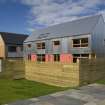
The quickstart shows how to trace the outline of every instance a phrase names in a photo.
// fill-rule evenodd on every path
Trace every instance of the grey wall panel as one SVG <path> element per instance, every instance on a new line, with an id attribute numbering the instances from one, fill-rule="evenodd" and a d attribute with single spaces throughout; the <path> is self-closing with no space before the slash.
<path id="1" fill-rule="evenodd" d="M 75 54 L 90 53 L 91 53 L 91 35 L 77 35 L 79 36 L 72 37 L 58 38 L 59 39 L 55 38 L 57 39 L 44 40 L 46 47 L 45 51 L 44 49 L 40 50 L 37 50 L 35 46 L 36 45 L 34 44 L 38 42 L 34 42 L 32 44 L 33 47 L 31 48 L 27 48 L 26 50 L 27 54 L 29 53 L 33 53 L 33 52 L 37 54 L 43 54 L 47 53 L 52 54 L 59 54 L 64 53 Z M 88 37 L 89 41 L 89 47 L 87 48 L 73 48 L 72 45 L 72 39 L 82 38 L 86 38 L 84 37 Z M 60 45 L 57 49 L 56 46 L 54 49 L 53 46 L 53 41 L 56 41 L 54 40 L 59 40 L 60 41 Z"/>
<path id="2" fill-rule="evenodd" d="M 30 52 L 31 50 L 31 53 L 36 53 L 37 49 L 36 51 L 36 43 L 34 42 L 31 43 L 31 48 L 26 49 Z"/>
<path id="3" fill-rule="evenodd" d="M 71 49 L 71 52 L 69 53 L 74 54 L 86 54 L 91 53 L 91 49 L 89 48 L 75 48 Z"/>
<path id="4" fill-rule="evenodd" d="M 69 38 L 69 53 L 74 54 L 80 54 L 87 53 L 91 53 L 91 35 L 90 34 L 88 35 L 83 35 L 72 37 Z M 82 48 L 73 48 L 72 44 L 72 40 L 75 39 L 79 39 L 80 38 L 88 38 L 88 47 L 84 48 L 86 47 Z"/>
<path id="5" fill-rule="evenodd" d="M 62 38 L 55 38 L 57 39 L 53 39 L 49 42 L 51 42 L 52 54 L 60 54 L 61 53 L 62 43 Z M 60 43 L 59 47 L 53 47 L 53 41 L 58 41 L 59 39 Z"/>
<path id="6" fill-rule="evenodd" d="M 45 49 L 39 49 L 41 50 L 37 50 L 37 54 L 45 54 Z"/>
<path id="7" fill-rule="evenodd" d="M 92 51 L 95 52 L 97 57 L 105 57 L 105 41 L 104 43 L 105 35 L 105 30 L 104 32 L 105 29 L 104 28 L 105 26 L 103 18 L 101 17 L 99 20 L 99 21 L 96 26 L 92 34 Z"/>
<path id="8" fill-rule="evenodd" d="M 69 38 L 65 37 L 66 38 L 62 38 L 61 43 L 61 53 L 68 53 L 68 43 L 69 39 L 68 41 Z"/>
<path id="9" fill-rule="evenodd" d="M 50 40 L 46 40 L 46 53 L 52 53 L 52 41 Z"/>

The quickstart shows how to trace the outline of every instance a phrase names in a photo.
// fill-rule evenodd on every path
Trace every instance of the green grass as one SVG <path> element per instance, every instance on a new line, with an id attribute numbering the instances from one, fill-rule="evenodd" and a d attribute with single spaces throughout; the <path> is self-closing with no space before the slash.
<path id="1" fill-rule="evenodd" d="M 40 96 L 45 95 L 59 91 L 61 91 L 66 89 L 68 88 L 64 88 L 53 86 L 48 85 L 36 82 L 25 80 L 12 80 L 0 79 L 0 105 L 6 103 L 14 102 L 15 101 L 29 98 L 36 97 Z"/>
<path id="2" fill-rule="evenodd" d="M 105 84 L 105 80 L 100 80 L 95 83 L 104 84 Z"/>

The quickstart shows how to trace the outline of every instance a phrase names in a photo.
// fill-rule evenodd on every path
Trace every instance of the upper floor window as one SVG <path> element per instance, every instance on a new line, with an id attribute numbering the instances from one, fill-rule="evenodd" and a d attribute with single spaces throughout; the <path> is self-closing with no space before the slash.
<path id="1" fill-rule="evenodd" d="M 53 41 L 53 42 L 55 46 L 59 46 L 60 45 L 60 41 Z"/>
<path id="2" fill-rule="evenodd" d="M 15 46 L 8 46 L 8 52 L 16 52 L 17 51 L 17 47 Z"/>
<path id="3" fill-rule="evenodd" d="M 58 41 L 53 41 L 53 47 L 59 47 L 60 43 L 60 41 L 56 40 Z"/>
<path id="4" fill-rule="evenodd" d="M 78 39 L 73 39 L 73 47 L 88 47 L 88 38 L 80 38 Z"/>
<path id="5" fill-rule="evenodd" d="M 42 43 L 36 43 L 37 49 L 45 49 L 45 42 L 40 42 Z"/>
<path id="6" fill-rule="evenodd" d="M 27 48 L 31 48 L 31 44 L 26 45 L 29 47 Z"/>

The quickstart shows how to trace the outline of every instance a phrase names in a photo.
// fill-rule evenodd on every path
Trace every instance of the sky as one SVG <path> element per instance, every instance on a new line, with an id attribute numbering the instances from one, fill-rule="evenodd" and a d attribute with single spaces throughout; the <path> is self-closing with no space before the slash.
<path id="1" fill-rule="evenodd" d="M 33 31 L 39 29 L 40 29 L 53 25 L 65 22 L 70 21 L 77 19 L 81 17 L 89 16 L 98 14 L 102 14 L 105 20 L 105 0 L 0 0 L 0 31 L 3 32 L 10 32 L 28 34 L 32 34 Z"/>

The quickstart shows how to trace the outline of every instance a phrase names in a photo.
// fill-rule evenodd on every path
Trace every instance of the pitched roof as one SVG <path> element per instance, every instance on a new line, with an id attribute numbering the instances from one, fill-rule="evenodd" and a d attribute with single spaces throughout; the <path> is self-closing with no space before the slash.
<path id="1" fill-rule="evenodd" d="M 64 23 L 59 24 L 52 26 L 49 27 L 44 29 L 37 30 L 33 33 L 34 34 L 30 36 L 23 42 L 26 42 L 38 40 L 50 38 L 55 38 L 69 36 L 79 35 L 84 34 L 88 34 L 92 32 L 93 30 L 93 29 L 98 22 L 99 18 L 103 15 L 97 15 L 93 16 L 87 17 L 72 21 Z"/>
<path id="2" fill-rule="evenodd" d="M 24 40 L 28 37 L 28 35 L 22 34 L 11 33 L 5 32 L 0 32 L 0 36 L 1 35 L 3 39 L 6 44 L 21 44 L 19 45 L 23 44 Z"/>

